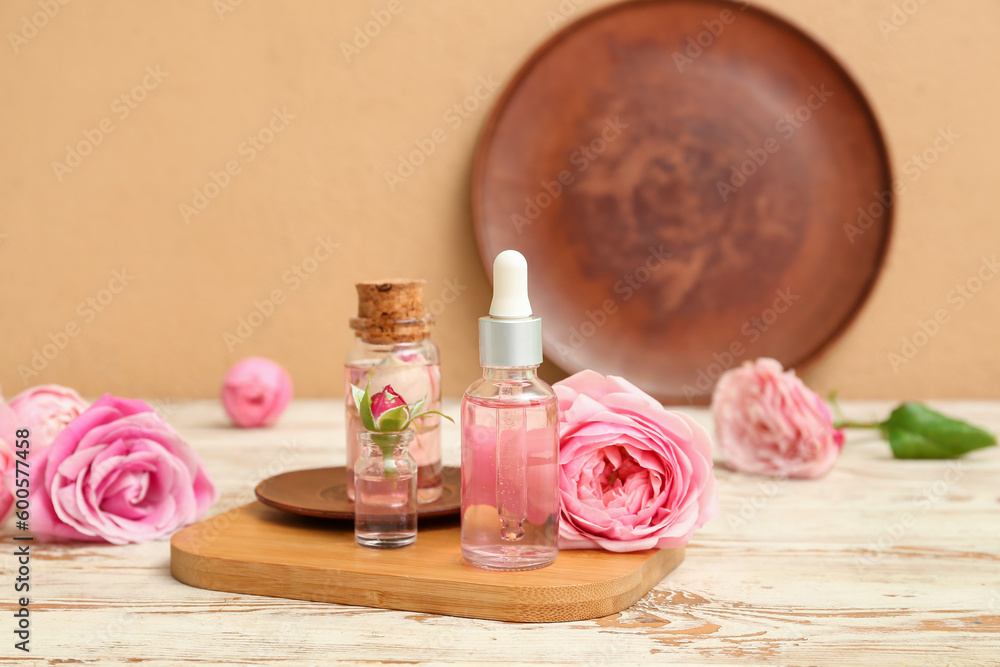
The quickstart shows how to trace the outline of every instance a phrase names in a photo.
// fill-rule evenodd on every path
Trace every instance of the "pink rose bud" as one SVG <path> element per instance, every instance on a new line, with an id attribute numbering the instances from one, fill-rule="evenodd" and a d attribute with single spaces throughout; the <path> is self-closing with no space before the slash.
<path id="1" fill-rule="evenodd" d="M 737 471 L 759 475 L 796 478 L 815 478 L 824 475 L 833 467 L 844 441 L 843 433 L 833 427 L 831 413 L 819 396 L 806 387 L 793 371 L 783 372 L 780 362 L 769 358 L 762 358 L 723 373 L 713 393 L 712 409 L 719 448 L 729 466 Z"/>
<path id="2" fill-rule="evenodd" d="M 56 436 L 74 419 L 89 407 L 89 403 L 84 400 L 73 389 L 53 384 L 34 387 L 23 392 L 11 400 L 10 406 L 17 416 L 19 428 L 28 428 L 30 432 L 30 443 L 33 451 L 38 451 L 50 445 Z"/>
<path id="3" fill-rule="evenodd" d="M 61 431 L 49 447 L 29 457 L 30 483 L 30 526 L 37 539 L 104 541 L 116 544 L 140 543 L 164 537 L 197 520 L 216 499 L 218 494 L 200 459 L 183 438 L 143 401 L 117 398 L 109 394 L 102 397 Z M 8 488 L 13 488 L 15 471 L 10 468 L 3 477 Z"/>
<path id="4" fill-rule="evenodd" d="M 561 502 L 559 549 L 599 548 L 619 552 L 684 546 L 698 528 L 718 514 L 717 490 L 711 455 L 711 442 L 706 430 L 685 414 L 666 410 L 660 403 L 624 379 L 585 370 L 553 385 L 559 400 L 560 449 L 559 454 L 559 487 Z"/>
<path id="5" fill-rule="evenodd" d="M 285 410 L 292 396 L 292 382 L 287 372 L 275 362 L 261 357 L 250 357 L 235 364 L 226 375 L 221 397 L 224 408 L 235 425 L 244 428 L 253 428 L 273 425 Z"/>
<path id="6" fill-rule="evenodd" d="M 371 397 L 371 407 L 372 417 L 378 431 L 396 431 L 401 429 L 403 425 L 408 419 L 408 412 L 405 408 L 406 404 L 402 397 L 394 391 L 391 385 L 387 385 L 384 389 Z M 404 408 L 393 412 L 395 408 Z"/>

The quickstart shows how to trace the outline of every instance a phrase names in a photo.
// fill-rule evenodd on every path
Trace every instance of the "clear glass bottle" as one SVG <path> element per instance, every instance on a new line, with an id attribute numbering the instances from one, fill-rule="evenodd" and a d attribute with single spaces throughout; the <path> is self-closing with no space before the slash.
<path id="1" fill-rule="evenodd" d="M 355 506 L 355 538 L 359 545 L 376 548 L 396 548 L 412 544 L 417 539 L 417 465 L 410 453 L 410 446 L 414 439 L 414 431 L 408 431 L 379 433 L 362 430 L 358 435 L 361 452 L 355 464 L 356 493 Z"/>
<path id="2" fill-rule="evenodd" d="M 559 508 L 558 481 L 558 402 L 553 390 L 535 374 L 541 359 L 541 319 L 532 316 L 527 297 L 526 261 L 518 252 L 504 251 L 494 262 L 494 298 L 489 317 L 480 318 L 480 356 L 484 376 L 469 387 L 462 401 L 462 515 L 461 552 L 468 564 L 492 570 L 532 570 L 552 563 L 557 555 Z"/>
<path id="3" fill-rule="evenodd" d="M 370 378 L 373 395 L 389 384 L 409 404 L 424 398 L 424 410 L 441 410 L 440 360 L 438 347 L 429 338 L 433 317 L 423 311 L 423 281 L 358 282 L 359 315 L 351 320 L 351 327 L 357 332 L 355 344 L 346 357 L 344 373 L 345 383 L 347 493 L 350 500 L 355 500 L 355 481 L 351 471 L 360 453 L 357 434 L 363 430 L 351 390 L 351 385 L 364 389 Z M 418 502 L 425 503 L 439 499 L 443 490 L 439 415 L 427 415 L 414 422 L 415 439 L 410 451 L 418 466 Z"/>

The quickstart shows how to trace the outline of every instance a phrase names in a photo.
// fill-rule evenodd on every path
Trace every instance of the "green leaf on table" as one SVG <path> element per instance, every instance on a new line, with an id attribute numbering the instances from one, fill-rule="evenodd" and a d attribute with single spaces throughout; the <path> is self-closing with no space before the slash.
<path id="1" fill-rule="evenodd" d="M 918 403 L 907 402 L 900 405 L 881 426 L 889 441 L 894 457 L 902 459 L 946 459 L 958 457 L 970 451 L 996 445 L 996 438 L 993 434 L 962 421 L 949 418 Z"/>

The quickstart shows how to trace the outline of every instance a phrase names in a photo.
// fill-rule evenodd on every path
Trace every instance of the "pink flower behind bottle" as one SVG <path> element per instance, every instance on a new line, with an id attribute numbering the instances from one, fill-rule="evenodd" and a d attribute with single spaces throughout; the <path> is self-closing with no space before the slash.
<path id="1" fill-rule="evenodd" d="M 198 519 L 217 498 L 217 492 L 200 459 L 180 435 L 144 402 L 113 397 L 109 394 L 100 399 L 67 426 L 47 448 L 30 456 L 31 531 L 40 539 L 104 541 L 116 544 L 139 543 L 167 536 Z M 8 470 L 4 478 L 9 489 L 13 486 L 13 470 Z"/>
<path id="2" fill-rule="evenodd" d="M 31 449 L 36 452 L 50 445 L 56 436 L 74 419 L 87 409 L 89 404 L 72 389 L 58 385 L 52 384 L 34 387 L 19 394 L 11 400 L 10 407 L 16 414 L 19 428 L 29 428 Z"/>
<path id="3" fill-rule="evenodd" d="M 273 425 L 287 408 L 292 396 L 292 382 L 286 370 L 272 360 L 260 357 L 250 357 L 235 364 L 226 375 L 221 397 L 224 408 L 235 425 L 244 428 L 264 427 Z"/>
<path id="4" fill-rule="evenodd" d="M 780 363 L 774 359 L 762 358 L 725 372 L 718 382 L 713 395 L 712 408 L 719 448 L 729 466 L 738 471 L 752 474 L 796 478 L 815 478 L 824 475 L 833 467 L 844 441 L 843 433 L 833 427 L 831 413 L 819 396 L 806 387 L 793 371 L 784 372 Z"/>
<path id="5" fill-rule="evenodd" d="M 687 543 L 696 529 L 718 514 L 717 497 L 711 454 L 711 443 L 706 430 L 685 414 L 665 410 L 661 404 L 622 378 L 601 375 L 593 371 L 582 371 L 553 386 L 559 398 L 560 444 L 559 456 L 561 505 L 560 549 L 599 548 L 617 552 L 679 547 Z"/>

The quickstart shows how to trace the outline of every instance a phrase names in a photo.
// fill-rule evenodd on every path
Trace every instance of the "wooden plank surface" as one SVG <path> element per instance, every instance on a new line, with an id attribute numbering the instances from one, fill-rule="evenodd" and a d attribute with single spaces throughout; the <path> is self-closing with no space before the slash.
<path id="1" fill-rule="evenodd" d="M 874 435 L 853 432 L 833 473 L 818 481 L 775 481 L 719 471 L 721 516 L 697 533 L 687 550 L 685 562 L 633 608 L 600 619 L 559 624 L 517 624 L 222 593 L 189 587 L 170 578 L 168 541 L 121 547 L 106 545 L 35 545 L 32 563 L 32 653 L 15 652 L 11 638 L 14 560 L 10 546 L 0 549 L 4 640 L 0 659 L 13 663 L 171 664 L 184 659 L 210 664 L 246 664 L 272 660 L 281 664 L 367 663 L 548 664 L 626 665 L 663 663 L 898 664 L 1000 664 L 1000 454 L 997 449 L 975 452 L 959 462 L 895 461 Z M 339 463 L 343 455 L 341 409 L 332 401 L 297 401 L 276 429 L 243 431 L 227 429 L 220 407 L 212 401 L 159 405 L 201 454 L 223 494 L 212 515 L 251 502 L 257 481 L 281 471 Z M 1000 403 L 944 402 L 932 405 L 996 431 L 1000 430 Z M 859 420 L 885 416 L 889 403 L 849 403 L 848 415 Z M 445 461 L 458 462 L 457 430 L 445 424 Z M 690 413 L 707 425 L 708 412 L 694 409 Z M 9 522 L 0 539 L 11 545 Z"/>

